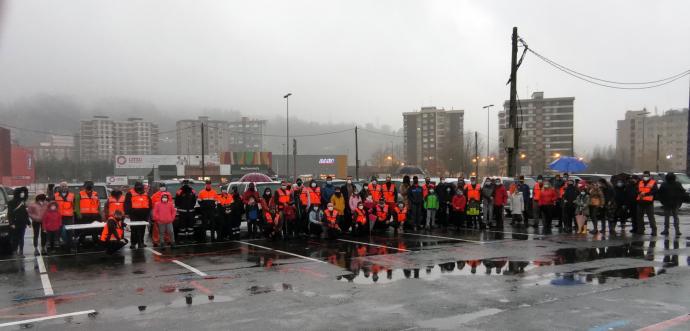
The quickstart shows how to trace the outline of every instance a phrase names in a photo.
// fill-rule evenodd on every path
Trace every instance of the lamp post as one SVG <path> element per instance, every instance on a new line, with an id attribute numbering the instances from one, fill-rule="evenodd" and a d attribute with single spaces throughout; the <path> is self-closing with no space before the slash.
<path id="1" fill-rule="evenodd" d="M 283 96 L 286 101 L 286 142 L 285 146 L 286 151 L 285 155 L 286 159 L 285 163 L 286 165 L 286 179 L 289 178 L 289 97 L 293 94 L 291 93 L 287 93 L 287 94 Z"/>
<path id="2" fill-rule="evenodd" d="M 482 108 L 487 110 L 487 154 L 486 152 L 487 158 L 489 158 L 490 150 L 490 108 L 494 106 L 495 105 L 491 104 L 483 107 Z"/>

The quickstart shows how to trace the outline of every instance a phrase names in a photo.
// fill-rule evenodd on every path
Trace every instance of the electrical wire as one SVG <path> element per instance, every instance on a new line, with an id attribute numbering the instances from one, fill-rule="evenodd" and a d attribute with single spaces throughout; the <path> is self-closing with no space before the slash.
<path id="1" fill-rule="evenodd" d="M 583 74 L 568 68 L 538 53 L 531 49 L 527 49 L 533 54 L 543 61 L 557 69 L 571 76 L 586 82 L 603 87 L 624 90 L 639 90 L 655 88 L 669 84 L 681 78 L 690 75 L 690 70 L 688 70 L 666 78 L 658 80 L 646 82 L 619 82 L 608 80 L 606 80 Z M 632 87 L 628 86 L 619 86 L 611 85 L 609 84 L 630 85 L 650 85 L 648 86 L 636 86 Z"/>

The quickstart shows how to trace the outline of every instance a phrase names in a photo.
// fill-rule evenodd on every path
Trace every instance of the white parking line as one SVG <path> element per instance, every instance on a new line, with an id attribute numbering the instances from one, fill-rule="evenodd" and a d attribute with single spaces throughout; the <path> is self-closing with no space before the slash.
<path id="1" fill-rule="evenodd" d="M 155 255 L 160 256 L 164 255 L 163 254 L 149 247 L 146 247 L 146 251 L 147 250 L 154 254 Z"/>
<path id="2" fill-rule="evenodd" d="M 411 252 L 411 250 L 399 248 L 388 246 L 370 243 L 364 242 L 355 241 L 343 239 L 337 239 L 340 241 L 352 243 L 354 243 L 366 245 L 391 249 L 406 252 Z"/>
<path id="3" fill-rule="evenodd" d="M 51 282 L 50 282 L 42 255 L 40 252 L 37 258 L 41 282 L 44 290 L 44 295 L 46 296 L 50 296 L 54 295 L 54 293 Z"/>
<path id="4" fill-rule="evenodd" d="M 483 244 L 487 242 L 464 239 L 449 237 L 440 236 L 428 235 L 405 232 L 403 234 L 407 235 L 411 235 L 427 237 L 442 239 L 454 240 L 464 242 L 474 243 L 479 244 Z"/>
<path id="5" fill-rule="evenodd" d="M 197 269 L 182 262 L 178 260 L 172 260 L 172 262 L 177 264 L 189 270 L 202 277 L 206 277 L 209 275 Z"/>
<path id="6" fill-rule="evenodd" d="M 297 254 L 292 253 L 263 246 L 246 242 L 242 241 L 236 241 L 236 242 L 251 246 L 257 247 L 263 249 L 277 252 L 283 254 L 293 256 L 304 259 L 316 262 L 327 264 L 327 262 L 309 257 L 304 256 Z"/>
<path id="7" fill-rule="evenodd" d="M 96 313 L 96 310 L 89 310 L 85 311 L 82 311 L 64 314 L 49 316 L 18 321 L 11 322 L 5 323 L 0 324 L 0 328 L 5 327 L 19 325 L 27 324 L 44 321 L 54 319 L 76 316 L 80 315 Z"/>

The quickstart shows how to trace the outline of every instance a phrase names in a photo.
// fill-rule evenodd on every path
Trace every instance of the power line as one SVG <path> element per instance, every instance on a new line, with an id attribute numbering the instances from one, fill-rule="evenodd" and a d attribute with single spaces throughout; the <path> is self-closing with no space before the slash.
<path id="1" fill-rule="evenodd" d="M 74 137 L 74 134 L 60 134 L 48 131 L 44 131 L 32 129 L 24 128 L 2 123 L 0 123 L 0 126 L 3 126 L 12 129 L 20 131 L 30 132 L 35 133 L 42 134 L 59 136 L 64 137 Z"/>
<path id="2" fill-rule="evenodd" d="M 586 82 L 603 87 L 625 90 L 639 90 L 655 88 L 669 84 L 681 78 L 690 75 L 690 70 L 688 70 L 666 78 L 647 82 L 620 82 L 598 78 L 578 72 L 556 62 L 538 53 L 525 45 L 526 49 L 538 58 L 557 69 L 571 76 Z M 611 85 L 609 84 L 630 85 L 649 85 L 647 86 L 636 86 L 632 87 L 626 86 L 619 86 Z"/>

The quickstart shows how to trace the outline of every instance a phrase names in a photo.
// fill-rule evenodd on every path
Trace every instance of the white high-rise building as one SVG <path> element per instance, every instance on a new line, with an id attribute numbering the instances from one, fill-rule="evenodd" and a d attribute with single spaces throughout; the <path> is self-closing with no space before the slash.
<path id="1" fill-rule="evenodd" d="M 463 144 L 464 110 L 446 110 L 442 108 L 430 107 L 422 107 L 420 111 L 410 112 L 403 113 L 404 121 L 404 142 L 405 160 L 408 165 L 415 165 L 426 168 L 431 166 L 439 161 L 442 163 L 446 161 L 444 155 L 448 154 L 448 148 L 457 148 L 458 152 Z"/>
<path id="2" fill-rule="evenodd" d="M 81 123 L 79 140 L 80 158 L 83 161 L 106 160 L 112 160 L 115 155 L 122 154 L 132 154 L 145 155 L 156 154 L 158 150 L 158 129 L 157 125 L 151 122 L 147 122 L 140 118 L 130 118 L 125 121 L 115 121 L 106 116 L 95 116 L 90 120 L 82 120 Z"/>
<path id="3" fill-rule="evenodd" d="M 201 154 L 201 146 L 202 142 L 201 130 L 202 122 L 204 126 L 205 146 L 205 154 L 218 154 L 229 151 L 261 151 L 263 148 L 263 140 L 266 120 L 254 120 L 244 117 L 241 120 L 232 122 L 220 120 L 211 120 L 205 116 L 201 116 L 196 120 L 181 120 L 177 122 L 177 154 Z"/>

